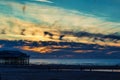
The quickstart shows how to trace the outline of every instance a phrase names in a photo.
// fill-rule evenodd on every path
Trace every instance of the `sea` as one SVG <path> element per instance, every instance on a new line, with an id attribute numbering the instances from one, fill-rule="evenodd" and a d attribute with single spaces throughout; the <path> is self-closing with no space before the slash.
<path id="1" fill-rule="evenodd" d="M 44 65 L 53 64 L 55 64 L 60 65 L 58 64 L 67 65 L 118 65 L 119 67 L 120 63 L 120 59 L 30 59 L 30 64 Z"/>

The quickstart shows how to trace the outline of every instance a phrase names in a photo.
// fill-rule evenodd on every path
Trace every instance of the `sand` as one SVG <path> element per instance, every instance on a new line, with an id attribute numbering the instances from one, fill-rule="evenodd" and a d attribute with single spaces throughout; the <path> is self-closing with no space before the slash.
<path id="1" fill-rule="evenodd" d="M 120 80 L 120 73 L 118 72 L 104 72 L 88 71 L 75 71 L 71 70 L 67 71 L 61 70 L 45 70 L 39 69 L 25 68 L 26 69 L 22 68 L 10 68 L 12 67 L 8 68 L 10 67 L 5 68 L 1 67 L 3 68 L 0 68 L 0 78 L 1 78 L 0 80 Z"/>

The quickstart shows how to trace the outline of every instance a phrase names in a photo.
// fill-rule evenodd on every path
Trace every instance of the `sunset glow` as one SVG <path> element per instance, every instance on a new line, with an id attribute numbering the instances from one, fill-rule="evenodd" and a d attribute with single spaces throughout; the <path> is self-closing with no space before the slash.
<path id="1" fill-rule="evenodd" d="M 20 50 L 27 53 L 31 52 L 32 53 L 44 54 L 46 55 L 47 54 L 51 57 L 50 55 L 60 58 L 66 57 L 73 58 L 75 54 L 76 55 L 82 58 L 83 56 L 79 56 L 91 53 L 89 54 L 91 55 L 92 53 L 99 56 L 99 52 L 102 56 L 103 53 L 106 56 L 112 55 L 119 52 L 118 48 L 120 47 L 120 22 L 119 15 L 120 13 L 118 5 L 119 1 L 115 4 L 113 0 L 108 1 L 108 0 L 99 1 L 85 0 L 79 0 L 76 2 L 72 0 L 66 1 L 68 0 L 1 0 L 0 3 L 0 50 L 4 50 L 8 49 L 13 50 Z M 84 56 L 90 58 L 89 57 L 91 56 Z M 43 57 L 45 56 L 41 56 L 39 57 Z"/>
<path id="2" fill-rule="evenodd" d="M 44 2 L 48 3 L 48 5 L 42 4 L 38 4 L 32 3 L 28 1 L 22 2 L 25 3 L 25 6 L 24 5 L 16 1 L 17 2 L 11 1 L 0 1 L 0 5 L 2 5 L 6 6 L 5 9 L 1 10 L 0 17 L 0 22 L 1 27 L 0 29 L 1 35 L 0 39 L 18 40 L 22 39 L 23 40 L 42 41 L 59 41 L 61 35 L 64 35 L 62 39 L 64 41 L 82 42 L 84 43 L 96 43 L 102 45 L 107 45 L 105 44 L 112 46 L 120 46 L 120 40 L 113 39 L 112 41 L 110 37 L 109 36 L 107 40 L 105 37 L 104 41 L 96 40 L 96 42 L 93 40 L 96 36 L 93 35 L 99 34 L 106 35 L 118 34 L 116 35 L 119 36 L 119 30 L 120 32 L 119 26 L 120 26 L 119 22 L 113 22 L 105 19 L 98 16 L 82 12 L 83 11 L 75 10 L 71 10 L 64 8 L 56 6 L 50 6 L 49 3 L 54 3 L 54 2 L 46 0 L 41 0 L 36 2 Z M 92 37 L 87 36 L 85 35 L 81 36 L 76 36 L 81 34 L 81 32 L 88 32 L 88 34 L 87 35 L 91 35 Z M 51 36 L 49 35 L 45 36 L 44 33 L 45 32 L 49 32 L 52 36 L 53 35 L 51 40 L 50 38 Z M 24 14 L 22 9 L 23 8 L 25 7 L 24 12 Z M 9 12 L 6 12 L 6 9 L 8 9 Z M 98 38 L 101 39 L 101 37 Z M 116 43 L 114 42 L 115 40 L 116 42 Z"/>

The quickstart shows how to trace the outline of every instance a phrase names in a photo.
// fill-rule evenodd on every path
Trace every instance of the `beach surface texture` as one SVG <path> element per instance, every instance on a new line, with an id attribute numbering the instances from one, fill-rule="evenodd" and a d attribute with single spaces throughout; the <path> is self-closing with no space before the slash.
<path id="1" fill-rule="evenodd" d="M 58 70 L 60 69 L 56 70 L 52 69 L 53 70 L 48 69 L 44 69 L 34 68 L 35 67 L 31 68 L 25 68 L 21 67 L 23 68 L 18 67 L 20 68 L 10 67 L 0 67 L 0 80 L 120 80 L 120 73 L 118 72 L 116 72 L 112 71 L 114 72 L 100 71 L 85 71 L 69 70 L 60 70 L 62 69 Z"/>

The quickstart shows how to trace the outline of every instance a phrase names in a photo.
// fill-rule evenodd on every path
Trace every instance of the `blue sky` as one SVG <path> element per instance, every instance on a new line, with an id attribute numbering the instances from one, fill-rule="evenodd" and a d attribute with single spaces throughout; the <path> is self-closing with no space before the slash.
<path id="1" fill-rule="evenodd" d="M 21 34 L 20 33 L 22 29 L 25 29 L 26 30 L 25 34 L 27 35 L 25 36 L 21 35 L 24 37 L 30 36 L 35 37 L 35 36 L 30 35 L 34 32 L 39 39 L 40 31 L 41 33 L 44 33 L 42 31 L 46 30 L 55 32 L 54 28 L 55 30 L 56 28 L 57 35 L 63 34 L 60 32 L 69 31 L 78 32 L 83 31 L 95 34 L 101 33 L 99 34 L 113 34 L 115 33 L 120 34 L 120 10 L 119 11 L 120 5 L 119 6 L 120 2 L 119 0 L 5 0 L 1 0 L 0 3 L 0 25 L 3 27 L 0 27 L 0 32 L 4 32 L 1 30 L 5 30 L 6 34 L 12 35 L 13 37 L 17 36 L 17 38 L 20 38 Z M 5 36 L 8 37 L 8 36 L 9 35 Z"/>
<path id="2" fill-rule="evenodd" d="M 26 0 L 27 1 L 31 2 L 35 3 L 33 2 L 40 3 L 49 5 L 61 7 L 67 9 L 71 9 L 76 10 L 89 14 L 95 15 L 99 17 L 103 17 L 105 19 L 110 21 L 119 22 L 120 20 L 120 14 L 119 16 L 120 12 L 120 9 L 119 11 L 120 7 L 120 1 L 118 0 L 49 0 L 54 3 L 50 4 L 50 3 L 39 2 L 41 1 L 37 2 L 39 1 L 36 2 L 36 0 Z M 25 1 L 25 0 L 23 0 L 23 4 Z M 20 1 L 22 0 L 17 0 Z"/>
<path id="3" fill-rule="evenodd" d="M 112 21 L 116 21 L 118 22 L 120 21 L 120 17 L 119 13 L 120 15 L 120 9 L 119 11 L 120 7 L 120 1 L 118 0 L 50 0 L 54 2 L 55 3 L 51 5 L 53 5 L 65 8 L 70 9 L 81 11 L 85 13 L 91 14 L 95 15 L 99 17 L 103 17 L 107 19 L 108 20 Z"/>
<path id="4" fill-rule="evenodd" d="M 73 0 L 48 0 L 54 3 L 41 2 L 43 1 L 35 0 L 14 0 L 12 1 L 17 1 L 24 4 L 27 2 L 42 4 L 46 4 L 47 5 L 61 7 L 65 9 L 74 10 L 75 10 L 88 14 L 94 15 L 101 18 L 105 19 L 109 21 L 118 22 L 120 21 L 120 17 L 119 13 L 120 15 L 120 9 L 119 11 L 120 7 L 120 1 L 118 0 L 75 0 L 77 1 Z"/>

